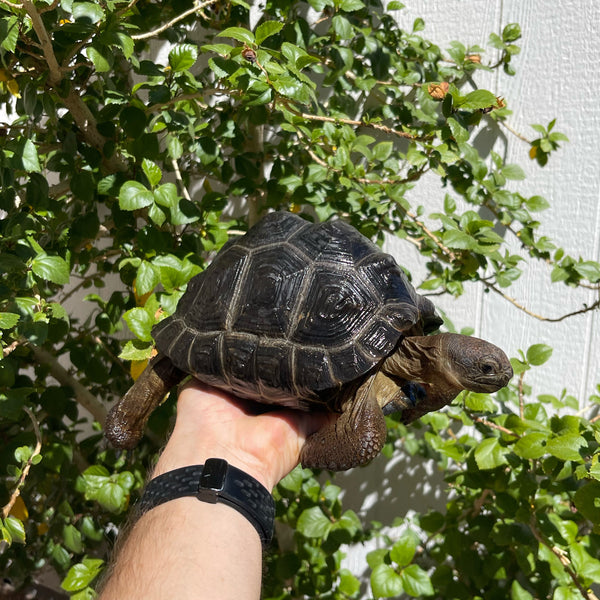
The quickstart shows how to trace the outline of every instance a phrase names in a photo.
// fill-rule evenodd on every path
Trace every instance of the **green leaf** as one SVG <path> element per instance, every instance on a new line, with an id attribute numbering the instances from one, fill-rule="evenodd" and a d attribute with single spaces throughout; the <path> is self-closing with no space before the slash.
<path id="1" fill-rule="evenodd" d="M 84 548 L 82 540 L 81 532 L 71 524 L 67 524 L 63 529 L 63 537 L 62 535 L 64 546 L 70 551 L 76 553 L 80 553 L 84 551 Z"/>
<path id="2" fill-rule="evenodd" d="M 401 567 L 403 567 L 411 563 L 415 554 L 418 543 L 419 540 L 413 532 L 409 530 L 395 543 L 390 551 L 390 559 L 396 563 Z"/>
<path id="3" fill-rule="evenodd" d="M 283 28 L 284 24 L 283 22 L 273 21 L 267 21 L 257 26 L 255 33 L 255 43 L 259 45 L 266 39 L 278 33 Z"/>
<path id="4" fill-rule="evenodd" d="M 600 525 L 600 504 L 597 499 L 600 498 L 600 482 L 596 481 L 591 481 L 578 489 L 574 497 L 574 503 L 576 507 L 582 515 L 596 525 Z"/>
<path id="5" fill-rule="evenodd" d="M 61 285 L 68 284 L 70 277 L 70 271 L 69 266 L 65 260 L 61 257 L 55 256 L 50 256 L 44 253 L 38 255 L 32 260 L 31 267 L 33 272 L 39 277 L 45 280 Z"/>
<path id="6" fill-rule="evenodd" d="M 347 569 L 341 569 L 339 572 L 339 579 L 338 590 L 343 594 L 348 597 L 352 597 L 356 595 L 360 589 L 360 580 L 356 577 Z"/>
<path id="7" fill-rule="evenodd" d="M 151 191 L 147 189 L 144 185 L 136 181 L 127 181 L 121 187 L 119 193 L 119 205 L 122 210 L 127 210 L 132 211 L 151 205 L 154 201 L 154 197 Z"/>
<path id="8" fill-rule="evenodd" d="M 577 433 L 568 433 L 563 435 L 557 436 L 549 439 L 546 446 L 547 452 L 552 455 L 562 460 L 568 460 L 581 461 L 583 460 L 579 452 L 581 448 L 587 447 L 587 443 L 584 438 Z"/>
<path id="9" fill-rule="evenodd" d="M 459 230 L 451 229 L 444 232 L 442 236 L 443 243 L 450 248 L 461 249 L 474 249 L 478 246 L 476 240 L 469 235 Z"/>
<path id="10" fill-rule="evenodd" d="M 169 53 L 168 58 L 169 64 L 173 72 L 181 72 L 189 70 L 193 66 L 197 59 L 198 55 L 198 50 L 197 46 L 190 44 L 182 44 L 173 48 Z"/>
<path id="11" fill-rule="evenodd" d="M 543 433 L 536 432 L 532 432 L 519 439 L 513 447 L 514 452 L 519 456 L 526 459 L 536 459 L 540 458 L 547 453 L 546 444 L 547 446 L 548 435 Z"/>
<path id="12" fill-rule="evenodd" d="M 494 94 L 487 90 L 479 89 L 481 90 L 475 90 L 467 94 L 458 104 L 461 109 L 468 110 L 475 110 L 488 108 L 497 105 L 497 99 Z"/>
<path id="13" fill-rule="evenodd" d="M 73 2 L 72 7 L 72 14 L 75 20 L 84 20 L 92 23 L 96 23 L 100 21 L 104 18 L 104 11 L 99 3 L 91 2 Z"/>
<path id="14" fill-rule="evenodd" d="M 94 559 L 85 557 L 82 562 L 77 564 L 70 568 L 66 576 L 62 582 L 60 587 L 69 592 L 75 592 L 81 590 L 89 585 L 101 571 L 104 563 L 102 559 Z"/>
<path id="15" fill-rule="evenodd" d="M 399 596 L 404 591 L 402 578 L 392 567 L 387 564 L 383 563 L 374 568 L 371 574 L 370 580 L 372 592 L 375 597 L 394 598 Z"/>
<path id="16" fill-rule="evenodd" d="M 10 536 L 10 543 L 19 543 L 26 544 L 26 535 L 24 525 L 22 521 L 13 515 L 10 515 L 6 517 L 6 519 L 2 520 L 3 527 L 6 529 Z"/>
<path id="17" fill-rule="evenodd" d="M 147 261 L 143 261 L 138 270 L 135 282 L 137 297 L 142 296 L 152 291 L 158 284 L 160 280 L 158 269 L 153 265 Z"/>
<path id="18" fill-rule="evenodd" d="M 179 197 L 175 184 L 171 183 L 167 183 L 158 187 L 154 192 L 154 199 L 157 204 L 169 208 L 173 208 L 178 205 Z"/>
<path id="19" fill-rule="evenodd" d="M 332 526 L 332 523 L 329 519 L 323 512 L 319 506 L 313 506 L 313 507 L 306 509 L 301 513 L 297 523 L 297 531 L 309 538 L 317 538 L 326 537 Z"/>
<path id="20" fill-rule="evenodd" d="M 478 466 L 481 470 L 493 469 L 507 463 L 506 454 L 508 453 L 507 449 L 501 446 L 500 441 L 496 438 L 489 438 L 483 440 L 477 447 L 474 452 L 475 459 Z"/>
<path id="21" fill-rule="evenodd" d="M 136 339 L 132 340 L 129 340 L 125 345 L 119 356 L 122 360 L 133 361 L 140 361 L 147 360 L 151 357 L 153 350 L 153 344 Z"/>
<path id="22" fill-rule="evenodd" d="M 360 10 L 366 6 L 361 0 L 340 0 L 338 5 L 340 9 L 349 12 L 354 12 Z"/>
<path id="23" fill-rule="evenodd" d="M 147 342 L 152 341 L 151 330 L 154 324 L 154 318 L 143 308 L 134 308 L 124 313 L 123 317 L 132 333 L 141 340 Z"/>
<path id="24" fill-rule="evenodd" d="M 162 178 L 162 172 L 159 166 L 155 163 L 148 159 L 144 158 L 142 162 L 142 169 L 152 187 L 156 186 L 160 182 Z"/>
<path id="25" fill-rule="evenodd" d="M 512 180 L 521 180 L 525 179 L 525 173 L 521 167 L 516 164 L 508 164 L 503 166 L 501 170 L 502 175 L 507 179 Z"/>
<path id="26" fill-rule="evenodd" d="M 600 263 L 595 262 L 591 261 L 583 261 L 574 265 L 574 269 L 578 274 L 587 279 L 592 283 L 596 283 L 600 281 Z"/>
<path id="27" fill-rule="evenodd" d="M 0 312 L 0 329 L 10 329 L 15 326 L 20 318 L 20 315 L 14 313 L 6 312 Z"/>
<path id="28" fill-rule="evenodd" d="M 538 366 L 544 364 L 552 356 L 553 350 L 550 346 L 541 343 L 539 344 L 535 344 L 529 347 L 526 354 L 527 361 L 534 366 Z"/>
<path id="29" fill-rule="evenodd" d="M 391 155 L 393 148 L 393 142 L 389 141 L 385 141 L 377 144 L 373 147 L 372 153 L 374 160 L 385 161 Z"/>
<path id="30" fill-rule="evenodd" d="M 37 172 L 41 171 L 41 168 L 38 156 L 37 149 L 35 145 L 30 139 L 26 139 L 22 150 L 21 157 L 22 164 L 24 169 L 29 172 Z"/>
<path id="31" fill-rule="evenodd" d="M 18 37 L 20 19 L 14 15 L 13 15 L 0 19 L 0 41 L 0 46 L 8 52 L 14 53 Z"/>
<path id="32" fill-rule="evenodd" d="M 99 47 L 93 45 L 86 47 L 86 53 L 88 57 L 92 62 L 97 72 L 106 72 L 110 71 L 113 65 L 114 59 L 112 55 L 108 53 L 108 49 L 105 47 Z"/>
<path id="33" fill-rule="evenodd" d="M 511 593 L 510 600 L 534 600 L 534 597 L 520 585 L 518 581 L 513 580 L 511 587 Z"/>
<path id="34" fill-rule="evenodd" d="M 126 508 L 127 502 L 127 493 L 116 481 L 107 481 L 100 489 L 96 495 L 95 498 L 104 508 L 113 513 L 120 513 Z"/>
<path id="35" fill-rule="evenodd" d="M 430 596 L 434 594 L 433 586 L 432 586 L 430 578 L 424 570 L 416 564 L 412 564 L 403 569 L 400 575 L 404 590 L 410 595 L 414 597 Z"/>
<path id="36" fill-rule="evenodd" d="M 235 39 L 241 42 L 245 43 L 249 45 L 253 45 L 255 41 L 254 34 L 249 30 L 238 27 L 231 27 L 226 29 L 217 35 L 217 37 L 225 37 Z"/>

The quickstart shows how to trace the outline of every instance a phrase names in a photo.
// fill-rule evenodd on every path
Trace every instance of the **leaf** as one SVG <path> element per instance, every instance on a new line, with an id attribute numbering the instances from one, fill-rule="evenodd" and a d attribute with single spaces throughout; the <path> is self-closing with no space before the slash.
<path id="1" fill-rule="evenodd" d="M 24 525 L 20 519 L 13 515 L 10 515 L 2 521 L 3 525 L 6 529 L 9 534 L 11 539 L 9 543 L 19 543 L 26 544 L 26 535 Z"/>
<path id="2" fill-rule="evenodd" d="M 430 596 L 434 594 L 434 592 L 430 578 L 424 570 L 416 564 L 412 564 L 403 569 L 400 575 L 404 590 L 410 595 L 414 597 Z"/>
<path id="3" fill-rule="evenodd" d="M 507 179 L 512 180 L 521 180 L 525 179 L 525 173 L 519 165 L 515 164 L 506 164 L 501 170 L 502 175 Z"/>
<path id="4" fill-rule="evenodd" d="M 442 238 L 443 243 L 450 248 L 461 249 L 472 249 L 476 248 L 477 244 L 476 240 L 469 235 L 459 230 L 452 229 L 444 232 Z"/>
<path id="5" fill-rule="evenodd" d="M 198 50 L 197 46 L 190 44 L 182 44 L 173 48 L 169 53 L 168 58 L 169 64 L 173 72 L 181 72 L 189 70 L 193 66 L 197 59 L 198 55 Z"/>
<path id="6" fill-rule="evenodd" d="M 142 162 L 142 168 L 152 188 L 160 182 L 162 178 L 162 173 L 160 167 L 153 162 L 148 159 L 144 158 Z"/>
<path id="7" fill-rule="evenodd" d="M 477 447 L 474 452 L 475 459 L 478 466 L 481 470 L 493 469 L 507 463 L 506 454 L 508 453 L 507 449 L 501 446 L 500 441 L 496 438 L 489 438 L 483 440 Z"/>
<path id="8" fill-rule="evenodd" d="M 540 458 L 547 453 L 547 445 L 548 435 L 540 432 L 532 432 L 519 439 L 513 447 L 514 452 L 519 456 L 526 459 L 536 459 Z"/>
<path id="9" fill-rule="evenodd" d="M 418 543 L 418 539 L 412 531 L 407 531 L 393 546 L 390 552 L 390 559 L 396 563 L 401 567 L 403 567 L 410 564 L 415 554 Z"/>
<path id="10" fill-rule="evenodd" d="M 527 361 L 534 366 L 538 366 L 544 364 L 552 356 L 553 350 L 550 346 L 541 343 L 539 344 L 535 344 L 529 347 L 526 354 Z"/>
<path id="11" fill-rule="evenodd" d="M 278 33 L 283 28 L 284 24 L 283 22 L 273 21 L 267 21 L 257 26 L 255 33 L 255 43 L 259 45 L 266 39 Z"/>
<path id="12" fill-rule="evenodd" d="M 391 155 L 393 148 L 393 142 L 389 141 L 385 141 L 377 144 L 373 147 L 373 157 L 375 160 L 384 161 Z"/>
<path id="13" fill-rule="evenodd" d="M 574 503 L 576 507 L 582 515 L 596 525 L 600 525 L 600 502 L 597 501 L 600 497 L 600 482 L 596 481 L 591 481 L 578 489 L 574 497 Z"/>
<path id="14" fill-rule="evenodd" d="M 583 261 L 574 265 L 574 268 L 577 273 L 592 283 L 596 283 L 600 281 L 600 263 L 591 261 Z"/>
<path id="15" fill-rule="evenodd" d="M 301 513 L 297 523 L 297 529 L 300 533 L 309 538 L 317 538 L 326 537 L 333 524 L 323 512 L 319 506 L 313 506 L 313 507 L 306 509 Z"/>
<path id="16" fill-rule="evenodd" d="M 82 562 L 71 567 L 61 584 L 61 587 L 68 592 L 75 592 L 81 590 L 89 585 L 101 571 L 104 561 L 100 559 L 94 559 L 85 557 Z"/>
<path id="17" fill-rule="evenodd" d="M 487 90 L 479 89 L 481 90 L 475 90 L 469 93 L 457 103 L 458 107 L 464 110 L 475 110 L 488 108 L 496 105 L 498 101 L 494 94 Z"/>
<path id="18" fill-rule="evenodd" d="M 139 339 L 147 342 L 152 341 L 151 330 L 154 324 L 154 318 L 143 308 L 134 308 L 124 313 L 123 317 L 132 333 Z"/>
<path id="19" fill-rule="evenodd" d="M 136 297 L 140 298 L 153 290 L 159 284 L 159 272 L 157 268 L 147 261 L 143 261 L 138 270 L 135 282 L 135 287 Z"/>
<path id="20" fill-rule="evenodd" d="M 375 597 L 394 598 L 399 596 L 404 591 L 402 578 L 390 565 L 383 563 L 374 568 L 370 577 L 370 581 L 372 592 Z"/>
<path id="21" fill-rule="evenodd" d="M 135 361 L 143 361 L 147 360 L 152 356 L 153 348 L 153 344 L 134 339 L 135 340 L 129 340 L 125 345 L 119 356 L 122 360 Z"/>
<path id="22" fill-rule="evenodd" d="M 568 460 L 581 461 L 583 460 L 579 452 L 581 448 L 587 447 L 587 443 L 584 438 L 579 435 L 579 433 L 568 433 L 563 435 L 557 436 L 549 439 L 546 446 L 547 452 L 559 459 L 567 461 Z"/>
<path id="23" fill-rule="evenodd" d="M 352 597 L 356 595 L 360 589 L 360 580 L 356 577 L 347 569 L 341 569 L 339 572 L 339 579 L 338 590 L 343 594 L 348 597 Z"/>
<path id="24" fill-rule="evenodd" d="M 13 15 L 0 19 L 0 41 L 0 46 L 8 52 L 14 53 L 18 37 L 20 19 L 14 15 Z"/>
<path id="25" fill-rule="evenodd" d="M 510 600 L 534 600 L 533 596 L 518 583 L 520 582 L 513 580 L 511 587 L 511 593 Z"/>
<path id="26" fill-rule="evenodd" d="M 91 2 L 73 2 L 72 7 L 72 13 L 74 20 L 84 20 L 91 23 L 96 23 L 100 21 L 104 18 L 104 11 L 99 3 Z"/>
<path id="27" fill-rule="evenodd" d="M 97 72 L 107 72 L 111 70 L 114 61 L 112 55 L 108 54 L 106 46 L 101 48 L 91 45 L 86 48 L 86 53 L 88 57 L 92 62 Z"/>
<path id="28" fill-rule="evenodd" d="M 63 534 L 62 536 L 65 547 L 72 552 L 77 553 L 83 552 L 84 548 L 82 540 L 81 532 L 71 524 L 67 524 L 63 529 Z"/>
<path id="29" fill-rule="evenodd" d="M 217 37 L 225 37 L 235 39 L 246 44 L 250 45 L 254 44 L 255 40 L 254 34 L 249 30 L 238 27 L 231 27 L 226 29 L 217 35 Z"/>
<path id="30" fill-rule="evenodd" d="M 70 271 L 69 266 L 65 260 L 61 257 L 55 256 L 50 256 L 44 253 L 38 255 L 32 260 L 31 267 L 33 272 L 39 277 L 45 280 L 61 285 L 68 284 L 70 277 Z"/>
<path id="31" fill-rule="evenodd" d="M 151 191 L 147 189 L 144 185 L 136 181 L 128 181 L 123 184 L 119 192 L 119 205 L 122 210 L 126 210 L 133 211 L 148 206 L 154 202 L 154 197 Z"/>
<path id="32" fill-rule="evenodd" d="M 0 329 L 10 329 L 15 326 L 20 318 L 20 315 L 15 313 L 5 312 L 0 312 Z"/>
<path id="33" fill-rule="evenodd" d="M 37 172 L 41 171 L 41 168 L 38 156 L 37 149 L 35 145 L 30 139 L 26 139 L 23 148 L 21 152 L 21 161 L 24 169 L 29 172 Z"/>

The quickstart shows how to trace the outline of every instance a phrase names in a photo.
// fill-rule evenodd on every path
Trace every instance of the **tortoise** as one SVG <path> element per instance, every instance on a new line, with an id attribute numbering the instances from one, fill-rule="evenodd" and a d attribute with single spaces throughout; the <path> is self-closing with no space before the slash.
<path id="1" fill-rule="evenodd" d="M 158 352 L 125 396 L 111 409 L 105 425 L 106 436 L 115 447 L 131 448 L 138 442 L 149 414 L 173 387 L 189 374 L 209 385 L 261 403 L 306 410 L 329 410 L 340 415 L 307 439 L 300 459 L 304 467 L 344 470 L 367 463 L 380 453 L 386 438 L 385 415 L 401 410 L 401 421 L 408 423 L 451 402 L 460 391 L 493 392 L 506 385 L 512 376 L 511 364 L 502 350 L 484 340 L 457 334 L 436 332 L 442 322 L 430 300 L 418 294 L 394 259 L 348 224 L 340 219 L 314 224 L 293 213 L 273 211 L 242 236 L 227 243 L 205 270 L 191 280 L 173 315 L 159 322 L 152 331 Z"/>

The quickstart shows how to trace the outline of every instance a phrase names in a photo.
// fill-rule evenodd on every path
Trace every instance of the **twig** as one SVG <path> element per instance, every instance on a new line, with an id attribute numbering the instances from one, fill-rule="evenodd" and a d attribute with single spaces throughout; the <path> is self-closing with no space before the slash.
<path id="1" fill-rule="evenodd" d="M 9 345 L 3 348 L 3 358 L 4 358 L 11 354 L 21 343 L 19 340 L 15 340 Z"/>
<path id="2" fill-rule="evenodd" d="M 173 158 L 171 162 L 175 175 L 176 179 L 180 186 L 183 197 L 187 200 L 191 202 L 192 200 L 183 180 L 179 167 L 177 160 Z"/>
<path id="3" fill-rule="evenodd" d="M 486 286 L 493 291 L 498 294 L 518 308 L 527 314 L 541 321 L 550 322 L 559 322 L 573 316 L 591 311 L 600 307 L 600 299 L 597 300 L 592 304 L 583 308 L 563 315 L 559 317 L 545 317 L 529 310 L 515 299 L 500 291 L 497 287 L 490 283 L 486 283 Z"/>
<path id="4" fill-rule="evenodd" d="M 36 444 L 33 450 L 21 472 L 21 475 L 17 484 L 9 499 L 8 503 L 3 507 L 2 512 L 3 518 L 7 518 L 14 505 L 27 476 L 33 463 L 35 457 L 40 454 L 42 445 L 42 438 L 38 423 L 33 413 L 29 407 L 23 405 L 23 409 L 27 414 L 31 421 L 36 439 Z"/>
<path id="5" fill-rule="evenodd" d="M 524 389 L 523 389 L 525 370 L 519 375 L 518 388 L 519 405 L 520 413 L 520 417 L 522 421 L 524 418 Z"/>
<path id="6" fill-rule="evenodd" d="M 321 122 L 340 123 L 350 125 L 356 127 L 365 127 L 375 129 L 382 132 L 399 137 L 412 140 L 419 139 L 417 135 L 394 129 L 387 126 L 376 123 L 366 122 L 343 118 L 322 116 L 323 115 L 314 115 L 307 113 L 297 111 L 288 105 L 286 107 L 290 112 L 307 120 L 317 121 Z"/>
<path id="7" fill-rule="evenodd" d="M 533 515 L 530 521 L 530 527 L 534 536 L 539 543 L 545 546 L 556 556 L 566 572 L 570 577 L 582 596 L 587 600 L 598 600 L 598 598 L 591 589 L 585 590 L 584 586 L 578 581 L 577 575 L 571 567 L 571 562 L 565 552 L 545 540 L 542 535 L 537 529 Z"/>
<path id="8" fill-rule="evenodd" d="M 107 412 L 105 406 L 80 383 L 70 375 L 54 356 L 47 351 L 39 347 L 30 344 L 29 346 L 37 362 L 49 367 L 50 373 L 60 384 L 67 387 L 71 387 L 74 391 L 77 402 L 84 408 L 99 422 L 103 424 L 105 420 Z"/>
<path id="9" fill-rule="evenodd" d="M 39 9 L 39 13 L 42 14 L 49 12 L 55 9 L 59 5 L 60 1 L 61 0 L 54 0 L 51 5 L 46 6 Z"/>
<path id="10" fill-rule="evenodd" d="M 502 126 L 505 128 L 512 134 L 519 139 L 529 144 L 533 143 L 532 142 L 522 134 L 517 131 L 509 125 L 505 121 L 501 120 L 496 121 Z"/>
<path id="11" fill-rule="evenodd" d="M 175 24 L 193 14 L 201 11 L 205 7 L 217 2 L 219 0 L 206 0 L 206 1 L 198 4 L 194 2 L 194 6 L 157 29 L 142 34 L 132 35 L 131 38 L 136 41 L 151 38 L 167 30 Z"/>
<path id="12" fill-rule="evenodd" d="M 480 423 L 489 427 L 500 431 L 504 433 L 513 437 L 521 438 L 521 436 L 513 431 L 495 423 L 481 417 L 472 417 L 474 422 Z"/>
<path id="13" fill-rule="evenodd" d="M 10 2 L 9 0 L 0 0 L 0 4 L 3 4 L 11 8 L 16 9 L 21 9 L 23 8 L 23 4 Z"/>

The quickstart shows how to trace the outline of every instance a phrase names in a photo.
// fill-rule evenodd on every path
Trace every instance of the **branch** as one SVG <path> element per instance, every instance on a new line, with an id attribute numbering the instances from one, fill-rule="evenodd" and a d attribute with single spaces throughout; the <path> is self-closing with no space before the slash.
<path id="1" fill-rule="evenodd" d="M 55 86 L 61 81 L 62 76 L 60 67 L 53 50 L 52 42 L 39 13 L 32 0 L 24 0 L 23 7 L 31 19 L 33 28 L 40 42 L 45 60 L 48 66 L 50 75 L 49 79 L 51 84 Z"/>
<path id="2" fill-rule="evenodd" d="M 88 389 L 71 376 L 68 372 L 58 361 L 54 356 L 47 351 L 37 346 L 29 345 L 30 348 L 37 362 L 48 367 L 52 376 L 63 386 L 70 387 L 74 390 L 77 402 L 91 414 L 95 420 L 103 424 L 107 413 L 105 406 L 94 396 L 90 393 Z"/>
<path id="3" fill-rule="evenodd" d="M 545 317 L 529 310 L 521 304 L 515 299 L 509 296 L 500 290 L 494 285 L 490 283 L 486 283 L 487 287 L 502 297 L 527 314 L 541 321 L 550 322 L 559 322 L 573 316 L 591 311 L 600 307 L 600 298 L 590 305 L 578 310 L 567 313 L 559 317 Z"/>
<path id="4" fill-rule="evenodd" d="M 591 589 L 585 590 L 584 587 L 578 579 L 577 574 L 571 567 L 571 562 L 565 552 L 559 548 L 550 544 L 537 529 L 533 515 L 530 522 L 531 530 L 534 536 L 539 543 L 545 546 L 556 556 L 566 572 L 570 577 L 582 596 L 587 600 L 598 600 L 598 598 Z"/>
<path id="5" fill-rule="evenodd" d="M 484 425 L 502 432 L 506 434 L 514 437 L 521 438 L 521 436 L 513 431 L 495 423 L 481 417 L 471 417 L 474 422 L 480 423 Z"/>
<path id="6" fill-rule="evenodd" d="M 192 201 L 189 193 L 186 187 L 181 174 L 178 163 L 176 159 L 172 159 L 171 163 L 174 170 L 175 175 L 176 179 L 180 186 L 183 197 L 187 200 L 191 202 Z"/>
<path id="7" fill-rule="evenodd" d="M 2 508 L 2 516 L 5 520 L 9 515 L 18 497 L 31 468 L 35 457 L 40 454 L 42 445 L 42 439 L 38 423 L 33 413 L 29 407 L 23 405 L 23 410 L 27 413 L 32 423 L 34 432 L 36 439 L 36 444 L 33 450 L 21 472 L 21 475 L 17 484 L 9 499 L 8 503 Z"/>
<path id="8" fill-rule="evenodd" d="M 175 24 L 191 15 L 201 11 L 205 7 L 215 3 L 220 0 L 206 0 L 205 2 L 199 3 L 195 2 L 193 7 L 184 12 L 162 26 L 154 30 L 141 34 L 130 36 L 134 41 L 146 39 L 153 37 L 167 30 Z"/>

